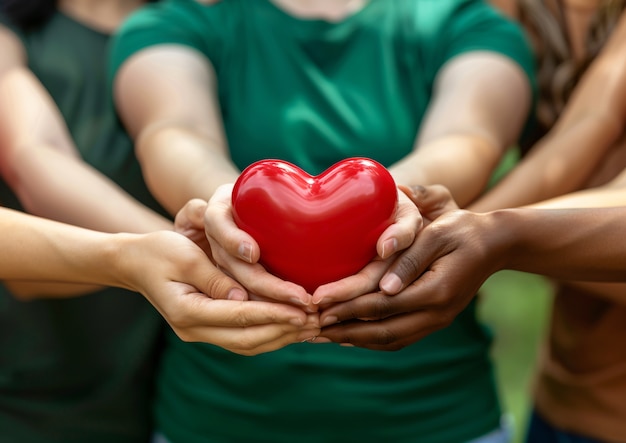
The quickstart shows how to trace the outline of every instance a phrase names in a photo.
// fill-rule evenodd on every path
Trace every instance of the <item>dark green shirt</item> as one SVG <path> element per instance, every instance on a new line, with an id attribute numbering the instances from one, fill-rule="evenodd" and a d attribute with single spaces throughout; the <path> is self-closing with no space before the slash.
<path id="1" fill-rule="evenodd" d="M 212 7 L 190 0 L 172 0 L 144 9 L 127 21 L 113 47 L 112 75 L 127 58 L 141 49 L 158 44 L 182 44 L 203 53 L 216 69 L 219 97 L 231 155 L 239 169 L 261 158 L 280 158 L 293 162 L 314 175 L 347 156 L 368 156 L 388 166 L 410 153 L 431 97 L 436 74 L 451 58 L 473 50 L 495 51 L 515 61 L 531 76 L 533 57 L 520 29 L 481 1 L 457 0 L 372 0 L 363 10 L 338 23 L 294 18 L 267 0 L 223 0 Z M 489 354 L 490 336 L 476 319 L 474 302 L 448 327 L 398 352 L 378 352 L 329 344 L 299 344 L 255 357 L 243 357 L 210 345 L 184 343 L 171 333 L 159 377 L 156 415 L 159 429 L 174 442 L 382 442 L 452 443 L 469 441 L 498 427 L 501 413 Z"/>
<path id="2" fill-rule="evenodd" d="M 150 412 L 155 358 L 162 326 L 162 319 L 141 295 L 119 289 L 109 289 L 81 298 L 17 302 L 4 286 L 0 286 L 0 442 L 23 443 L 145 442 L 151 433 L 152 425 Z M 29 66 L 55 100 L 84 159 L 118 183 L 142 202 L 159 209 L 144 185 L 131 142 L 117 121 L 106 87 L 106 52 L 111 38 L 84 26 L 58 12 L 42 28 L 25 33 L 14 29 L 27 49 Z M 2 182 L 0 183 L 0 202 L 6 206 L 20 208 L 15 197 Z M 7 21 L 0 17 L 0 22 L 8 26 Z"/>

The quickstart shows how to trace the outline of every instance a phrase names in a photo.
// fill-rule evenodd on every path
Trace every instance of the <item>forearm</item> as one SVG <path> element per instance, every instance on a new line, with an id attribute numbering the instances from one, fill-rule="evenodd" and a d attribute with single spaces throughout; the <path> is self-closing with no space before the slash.
<path id="1" fill-rule="evenodd" d="M 216 142 L 208 136 L 180 126 L 171 125 L 141 135 L 137 141 L 138 155 L 146 182 L 154 196 L 171 214 L 175 214 L 188 201 L 194 198 L 209 199 L 220 185 L 234 182 L 240 173 L 230 160 L 224 148 L 216 146 Z"/>
<path id="2" fill-rule="evenodd" d="M 126 193 L 108 178 L 78 158 L 60 152 L 53 147 L 44 145 L 19 148 L 11 161 L 12 171 L 11 185 L 27 211 L 40 216 L 91 229 L 107 232 L 148 232 L 156 230 L 172 228 L 173 223 L 140 203 Z"/>
<path id="3" fill-rule="evenodd" d="M 580 189 L 606 154 L 620 139 L 626 126 L 626 35 L 626 15 L 622 14 L 620 23 L 601 53 L 591 65 L 577 86 L 555 126 L 533 149 L 527 158 L 492 190 L 470 209 L 477 211 L 485 211 L 528 204 Z"/>
<path id="4" fill-rule="evenodd" d="M 507 175 L 491 190 L 470 206 L 470 209 L 476 212 L 484 212 L 499 209 L 527 205 L 580 189 L 589 178 L 611 146 L 620 139 L 621 131 L 614 119 L 589 112 L 579 123 L 562 129 L 547 137 L 535 146 L 528 156 Z"/>
<path id="5" fill-rule="evenodd" d="M 488 215 L 494 227 L 493 232 L 500 232 L 501 244 L 506 244 L 502 268 L 545 275 L 564 280 L 626 281 L 626 238 L 624 234 L 623 221 L 626 216 L 626 207 L 613 208 L 547 209 L 524 208 L 495 211 Z"/>
<path id="6" fill-rule="evenodd" d="M 2 254 L 0 254 L 0 280 L 31 280 L 109 285 L 121 285 L 121 281 L 116 274 L 116 270 L 119 247 L 118 241 L 113 239 L 122 237 L 121 234 L 114 235 L 87 230 L 32 216 L 6 209 L 0 207 L 0 231 L 11 234 L 2 237 Z"/>
<path id="7" fill-rule="evenodd" d="M 0 172 L 3 178 L 18 196 L 28 211 L 38 215 L 98 230 L 113 232 L 123 231 L 144 232 L 172 227 L 170 222 L 141 205 L 104 175 L 83 161 L 78 152 L 63 118 L 53 99 L 34 74 L 24 66 L 16 66 L 0 78 Z"/>
<path id="8" fill-rule="evenodd" d="M 126 61 L 116 74 L 114 81 L 114 98 L 119 114 L 135 143 L 136 152 L 148 187 L 159 202 L 173 215 L 190 199 L 197 198 L 208 200 L 219 185 L 234 182 L 240 173 L 231 161 L 223 124 L 217 89 L 217 78 L 212 64 L 199 52 L 183 45 L 171 45 L 163 44 L 142 50 Z"/>
<path id="9" fill-rule="evenodd" d="M 528 206 L 530 207 L 544 209 L 590 208 L 626 206 L 626 170 L 604 186 L 587 189 L 546 200 Z"/>
<path id="10" fill-rule="evenodd" d="M 447 187 L 458 204 L 462 207 L 471 201 L 482 192 L 502 155 L 504 149 L 480 134 L 467 134 L 452 134 L 443 136 L 433 140 L 422 146 L 401 161 L 391 166 L 390 171 L 398 184 L 407 185 L 422 185 L 441 184 Z"/>
<path id="11" fill-rule="evenodd" d="M 415 143 L 415 153 L 392 167 L 392 173 L 399 184 L 414 185 L 442 184 L 448 188 L 457 202 L 463 207 L 480 195 L 505 151 L 515 143 L 527 118 L 530 106 L 531 89 L 529 80 L 520 67 L 509 59 L 498 54 L 480 52 L 455 57 L 442 68 L 434 89 L 434 99 L 421 124 Z"/>

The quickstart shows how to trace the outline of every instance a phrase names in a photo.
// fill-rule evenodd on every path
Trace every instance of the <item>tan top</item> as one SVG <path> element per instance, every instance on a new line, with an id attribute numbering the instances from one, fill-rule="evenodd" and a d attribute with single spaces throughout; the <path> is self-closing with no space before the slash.
<path id="1" fill-rule="evenodd" d="M 534 389 L 535 405 L 539 413 L 553 425 L 563 430 L 610 442 L 626 443 L 626 304 L 621 305 L 568 286 L 563 286 L 557 291 L 550 326 L 549 337 L 539 360 Z"/>

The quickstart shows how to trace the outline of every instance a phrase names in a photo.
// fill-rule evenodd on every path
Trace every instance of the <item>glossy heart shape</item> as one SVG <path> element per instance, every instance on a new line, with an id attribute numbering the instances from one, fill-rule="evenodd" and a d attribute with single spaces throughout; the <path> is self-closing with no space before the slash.
<path id="1" fill-rule="evenodd" d="M 318 176 L 312 176 L 291 163 L 278 160 L 263 160 L 252 164 L 243 171 L 234 186 L 232 197 L 234 219 L 237 225 L 252 236 L 258 243 L 261 251 L 260 262 L 268 271 L 281 278 L 299 284 L 311 293 L 319 286 L 356 273 L 375 257 L 377 240 L 384 230 L 394 221 L 397 204 L 397 192 L 395 182 L 386 168 L 371 159 L 363 158 L 349 158 L 334 165 Z"/>

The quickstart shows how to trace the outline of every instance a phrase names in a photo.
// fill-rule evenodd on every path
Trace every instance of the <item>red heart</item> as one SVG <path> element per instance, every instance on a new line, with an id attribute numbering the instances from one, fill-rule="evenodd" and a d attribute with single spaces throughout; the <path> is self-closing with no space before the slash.
<path id="1" fill-rule="evenodd" d="M 349 158 L 334 165 L 318 176 L 312 176 L 294 165 L 280 160 L 263 160 L 252 164 L 243 171 L 234 186 L 232 197 L 234 220 L 240 228 L 248 233 L 258 242 L 261 253 L 260 262 L 267 270 L 283 279 L 297 283 L 311 293 L 319 286 L 356 273 L 375 257 L 377 240 L 384 230 L 394 221 L 397 204 L 397 192 L 395 182 L 385 167 L 371 159 L 363 158 Z"/>

